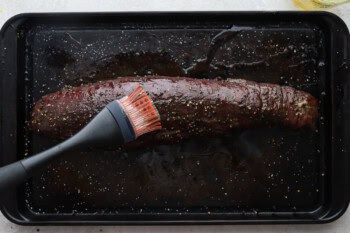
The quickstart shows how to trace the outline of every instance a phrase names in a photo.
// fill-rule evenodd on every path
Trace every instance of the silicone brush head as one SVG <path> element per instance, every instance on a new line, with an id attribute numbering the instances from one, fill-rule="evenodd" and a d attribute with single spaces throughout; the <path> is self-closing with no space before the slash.
<path id="1" fill-rule="evenodd" d="M 121 99 L 117 101 L 123 109 L 133 128 L 136 138 L 146 133 L 161 129 L 160 116 L 153 102 L 144 89 L 139 85 L 138 85 L 134 91 L 128 96 Z"/>

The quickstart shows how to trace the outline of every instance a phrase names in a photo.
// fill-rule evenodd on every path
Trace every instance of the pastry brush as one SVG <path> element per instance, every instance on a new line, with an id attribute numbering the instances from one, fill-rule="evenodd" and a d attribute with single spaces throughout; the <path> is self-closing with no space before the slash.
<path id="1" fill-rule="evenodd" d="M 23 182 L 54 159 L 67 152 L 92 146 L 97 147 L 104 147 L 114 145 L 121 145 L 134 140 L 140 136 L 146 133 L 161 129 L 160 116 L 151 99 L 139 84 L 130 95 L 110 103 L 104 108 L 82 129 L 75 135 L 52 148 L 35 155 L 13 163 L 0 168 L 0 193 L 4 192 L 9 188 L 14 187 Z"/>

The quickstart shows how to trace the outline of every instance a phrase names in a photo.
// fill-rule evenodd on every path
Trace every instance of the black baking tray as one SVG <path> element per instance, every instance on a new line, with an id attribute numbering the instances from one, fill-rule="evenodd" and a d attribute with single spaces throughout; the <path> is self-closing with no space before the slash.
<path id="1" fill-rule="evenodd" d="M 196 138 L 174 145 L 166 145 L 127 151 L 114 150 L 84 151 L 67 154 L 21 186 L 2 195 L 1 211 L 10 221 L 25 225 L 126 224 L 200 224 L 325 223 L 335 220 L 343 214 L 349 203 L 349 110 L 349 32 L 342 20 L 333 14 L 321 12 L 203 12 L 168 13 L 58 13 L 17 15 L 6 22 L 1 31 L 1 165 L 7 164 L 50 147 L 59 141 L 37 135 L 29 129 L 30 113 L 34 102 L 44 95 L 67 86 L 130 75 L 161 75 L 227 79 L 236 78 L 287 85 L 309 92 L 319 99 L 320 118 L 314 130 L 295 130 L 273 127 L 240 130 L 216 137 Z M 205 58 L 210 66 L 203 65 Z"/>

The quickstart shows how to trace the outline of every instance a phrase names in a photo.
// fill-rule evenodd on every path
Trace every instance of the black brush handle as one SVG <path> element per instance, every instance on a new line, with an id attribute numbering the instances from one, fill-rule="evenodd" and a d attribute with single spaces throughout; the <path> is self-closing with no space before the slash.
<path id="1" fill-rule="evenodd" d="M 114 115 L 105 107 L 91 122 L 75 135 L 69 139 L 54 147 L 38 154 L 5 166 L 0 168 L 0 194 L 6 192 L 7 189 L 14 187 L 23 182 L 44 167 L 51 161 L 67 151 L 71 151 L 82 148 L 91 146 L 96 147 L 101 147 L 111 145 L 119 145 L 124 144 L 124 140 L 123 133 L 117 122 Z M 125 116 L 121 116 L 122 119 Z"/>
<path id="2" fill-rule="evenodd" d="M 22 164 L 22 160 L 17 162 L 13 163 L 0 168 L 0 195 L 10 188 L 17 185 L 21 182 L 27 179 L 28 174 Z"/>
<path id="3" fill-rule="evenodd" d="M 60 144 L 54 147 L 33 156 L 27 158 L 5 166 L 0 168 L 0 194 L 4 192 L 9 188 L 16 186 L 24 181 L 35 173 L 35 171 L 38 171 L 48 163 L 59 155 L 69 150 L 73 150 L 82 144 L 74 137 L 67 140 Z"/>

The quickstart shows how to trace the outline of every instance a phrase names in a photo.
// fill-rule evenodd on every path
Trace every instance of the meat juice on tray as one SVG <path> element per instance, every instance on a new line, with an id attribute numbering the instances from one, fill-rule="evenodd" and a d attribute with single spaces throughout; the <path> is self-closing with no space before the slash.
<path id="1" fill-rule="evenodd" d="M 162 212 L 184 212 L 194 210 L 211 212 L 218 208 L 255 210 L 259 211 L 279 209 L 290 210 L 312 209 L 320 200 L 319 164 L 321 159 L 318 146 L 318 120 L 314 127 L 295 129 L 274 124 L 268 124 L 229 131 L 219 134 L 208 134 L 188 137 L 175 143 L 163 141 L 143 147 L 120 149 L 108 149 L 96 152 L 86 151 L 69 154 L 51 165 L 41 174 L 34 178 L 28 188 L 28 206 L 35 212 L 58 213 L 74 212 L 79 213 L 101 213 L 130 211 L 143 212 L 154 210 Z M 195 78 L 225 80 L 242 79 L 288 86 L 309 93 L 319 99 L 319 67 L 324 56 L 320 48 L 323 38 L 317 29 L 309 25 L 303 25 L 304 29 L 262 29 L 231 27 L 227 30 L 218 29 L 154 30 L 108 30 L 98 33 L 39 29 L 34 38 L 39 42 L 34 44 L 29 52 L 33 57 L 32 73 L 34 82 L 28 92 L 31 106 L 46 94 L 84 84 L 126 76 L 157 76 L 162 75 L 176 77 L 180 76 Z M 28 126 L 27 137 L 34 151 L 40 151 L 58 142 L 53 139 L 47 138 L 30 131 Z M 93 116 L 85 115 L 73 123 L 82 122 Z M 65 131 L 76 130 L 82 125 L 76 124 Z M 99 109 L 89 109 L 91 114 Z M 223 122 L 223 127 L 227 127 L 227 122 Z M 32 117 L 28 114 L 28 123 Z"/>

